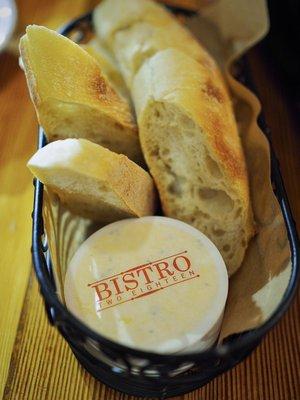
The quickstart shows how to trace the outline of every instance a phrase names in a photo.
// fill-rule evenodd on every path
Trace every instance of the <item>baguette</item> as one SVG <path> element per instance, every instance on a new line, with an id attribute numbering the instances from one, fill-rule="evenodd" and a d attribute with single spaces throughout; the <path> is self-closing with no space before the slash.
<path id="1" fill-rule="evenodd" d="M 159 51 L 168 48 L 176 48 L 182 51 L 204 65 L 208 68 L 215 70 L 217 69 L 216 65 L 204 48 L 200 46 L 190 32 L 161 5 L 149 0 L 103 0 L 95 9 L 93 15 L 93 21 L 96 33 L 99 37 L 113 53 L 117 60 L 126 82 L 129 88 L 130 88 L 134 76 L 145 60 Z"/>
<path id="2" fill-rule="evenodd" d="M 128 102 L 114 90 L 102 73 L 97 61 L 78 45 L 68 39 L 47 28 L 33 25 L 28 27 L 20 42 L 20 51 L 25 70 L 29 91 L 36 110 L 39 122 L 44 129 L 49 141 L 71 137 L 89 139 L 108 148 L 113 151 L 126 154 L 130 159 L 142 164 L 143 159 L 139 144 L 137 127 L 129 106 Z"/>
<path id="3" fill-rule="evenodd" d="M 133 81 L 132 92 L 138 118 L 140 139 L 145 158 L 157 186 L 165 215 L 187 222 L 205 233 L 219 249 L 225 261 L 230 276 L 236 271 L 241 264 L 249 240 L 254 233 L 246 167 L 241 144 L 229 96 L 223 83 L 219 77 L 187 55 L 175 49 L 168 49 L 159 52 L 144 63 Z"/>
<path id="4" fill-rule="evenodd" d="M 153 215 L 155 211 L 155 190 L 153 181 L 149 174 L 125 156 L 114 153 L 103 147 L 84 139 L 66 139 L 53 142 L 40 149 L 28 162 L 28 167 L 37 178 L 56 193 L 64 205 L 75 214 L 87 218 L 104 223 L 108 223 L 126 218 Z"/>

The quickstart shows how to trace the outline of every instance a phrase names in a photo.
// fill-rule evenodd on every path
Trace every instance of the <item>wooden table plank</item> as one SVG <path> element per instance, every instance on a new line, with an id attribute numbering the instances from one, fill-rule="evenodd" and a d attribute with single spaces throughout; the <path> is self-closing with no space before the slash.
<path id="1" fill-rule="evenodd" d="M 32 275 L 22 310 L 23 295 L 26 288 L 30 262 L 29 255 L 32 196 L 31 178 L 25 167 L 25 163 L 34 149 L 36 140 L 36 122 L 33 109 L 28 97 L 22 72 L 18 70 L 16 57 L 5 54 L 0 56 L 0 205 L 2 212 L 0 216 L 0 244 L 5 243 L 5 251 L 1 253 L 0 268 L 0 393 L 6 382 L 3 400 L 22 400 L 67 400 L 71 399 L 128 400 L 134 399 L 107 388 L 89 375 L 76 361 L 64 340 L 48 324 L 35 277 Z M 300 368 L 300 320 L 299 315 L 300 299 L 299 295 L 288 313 L 251 356 L 237 367 L 213 381 L 202 389 L 176 399 L 194 400 L 269 399 L 295 400 L 300 398 L 299 372 Z M 256 50 L 251 52 L 250 61 L 268 121 L 273 133 L 273 143 L 281 163 L 284 178 L 296 221 L 300 224 L 300 187 L 299 182 L 300 160 L 298 153 L 300 149 L 300 137 L 297 133 L 297 122 L 290 104 L 276 74 L 272 71 L 260 52 Z M 62 22 L 91 8 L 95 2 L 86 0 L 51 0 L 27 0 L 19 3 L 20 25 L 19 32 L 28 22 L 36 22 L 55 27 Z M 21 316 L 7 380 L 7 372 L 20 312 Z"/>
<path id="2" fill-rule="evenodd" d="M 1 123 L 0 136 L 0 237 L 1 248 L 0 269 L 0 350 L 0 398 L 1 398 L 4 387 L 20 313 L 27 284 L 31 264 L 30 255 L 31 230 L 30 211 L 32 207 L 32 179 L 25 166 L 28 158 L 34 149 L 36 138 L 27 131 L 34 125 L 35 117 L 31 106 L 27 101 L 27 90 L 23 82 L 23 74 L 17 70 L 17 58 L 3 54 L 0 58 L 0 119 Z M 23 129 L 27 134 L 22 134 Z"/>

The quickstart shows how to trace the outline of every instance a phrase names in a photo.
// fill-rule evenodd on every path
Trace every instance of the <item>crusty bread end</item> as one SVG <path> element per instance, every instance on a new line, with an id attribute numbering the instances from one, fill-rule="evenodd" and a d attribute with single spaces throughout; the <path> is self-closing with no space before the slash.
<path id="1" fill-rule="evenodd" d="M 123 155 L 114 153 L 103 147 L 84 139 L 66 139 L 53 142 L 40 149 L 28 162 L 28 166 L 31 171 L 39 180 L 52 189 L 59 197 L 62 203 L 75 214 L 104 223 L 108 223 L 130 217 L 138 217 L 155 214 L 156 196 L 154 184 L 150 175 L 140 167 Z"/>

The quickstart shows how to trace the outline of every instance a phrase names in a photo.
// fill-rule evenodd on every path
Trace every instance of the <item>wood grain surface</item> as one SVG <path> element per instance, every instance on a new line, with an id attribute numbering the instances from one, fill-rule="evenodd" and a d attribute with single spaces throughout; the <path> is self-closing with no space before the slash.
<path id="1" fill-rule="evenodd" d="M 23 73 L 19 70 L 17 57 L 4 52 L 0 57 L 0 239 L 1 246 L 0 277 L 0 399 L 7 400 L 135 400 L 130 397 L 109 389 L 90 376 L 76 361 L 67 345 L 57 331 L 48 324 L 34 274 L 30 270 L 30 240 L 32 197 L 32 179 L 25 166 L 27 160 L 33 152 L 36 144 L 36 133 L 37 125 L 33 109 L 28 96 Z M 217 378 L 203 388 L 187 395 L 175 398 L 182 400 L 258 400 L 300 400 L 300 298 L 299 293 L 290 309 L 280 322 L 266 337 L 258 348 L 242 363 L 227 373 Z M 277 73 L 271 67 L 260 48 L 255 48 L 248 57 L 269 126 L 271 127 L 274 147 L 279 159 L 295 220 L 300 224 L 300 140 L 299 123 L 296 119 L 297 113 L 289 99 Z M 22 32 L 26 24 L 36 22 L 53 27 L 93 7 L 97 1 L 79 0 L 20 0 L 18 5 L 19 11 L 19 26 L 16 33 Z"/>

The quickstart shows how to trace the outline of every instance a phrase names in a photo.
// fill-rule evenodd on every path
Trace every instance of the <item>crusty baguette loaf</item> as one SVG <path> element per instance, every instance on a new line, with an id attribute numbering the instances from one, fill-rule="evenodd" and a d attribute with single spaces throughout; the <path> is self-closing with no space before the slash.
<path id="1" fill-rule="evenodd" d="M 73 212 L 78 215 L 105 223 L 111 222 L 125 218 L 153 215 L 155 211 L 155 189 L 153 181 L 149 174 L 140 167 L 123 155 L 117 154 L 103 147 L 84 139 L 66 139 L 52 142 L 41 149 L 29 160 L 28 166 L 32 173 L 42 182 L 49 187 L 57 194 L 64 205 Z"/>
<path id="2" fill-rule="evenodd" d="M 87 138 L 116 152 L 125 154 L 130 158 L 138 163 L 142 162 L 142 156 L 139 145 L 137 127 L 132 115 L 128 102 L 113 89 L 102 73 L 99 65 L 94 58 L 78 45 L 66 38 L 44 27 L 32 25 L 28 27 L 20 42 L 20 51 L 25 70 L 28 85 L 31 97 L 36 109 L 40 125 L 44 128 L 49 141 L 68 137 Z"/>
<path id="3" fill-rule="evenodd" d="M 81 46 L 92 56 L 95 58 L 99 65 L 103 74 L 116 91 L 122 96 L 130 101 L 130 96 L 122 75 L 116 62 L 112 55 L 108 50 L 98 39 L 94 38 L 86 44 Z"/>
<path id="4" fill-rule="evenodd" d="M 208 68 L 216 69 L 215 63 L 204 49 L 198 43 L 187 29 L 161 5 L 149 0 L 103 0 L 95 9 L 93 16 L 93 21 L 97 35 L 110 49 L 113 53 L 119 64 L 129 89 L 131 87 L 132 79 L 145 60 L 159 51 L 168 48 L 176 48 L 184 52 Z"/>
<path id="5" fill-rule="evenodd" d="M 141 143 L 145 158 L 158 189 L 165 215 L 183 220 L 207 234 L 219 249 L 224 258 L 230 275 L 240 266 L 249 240 L 253 234 L 253 225 L 246 168 L 244 157 L 230 100 L 222 80 L 208 69 L 180 51 L 173 49 L 161 51 L 144 63 L 133 81 L 132 90 L 134 103 L 136 107 Z"/>

